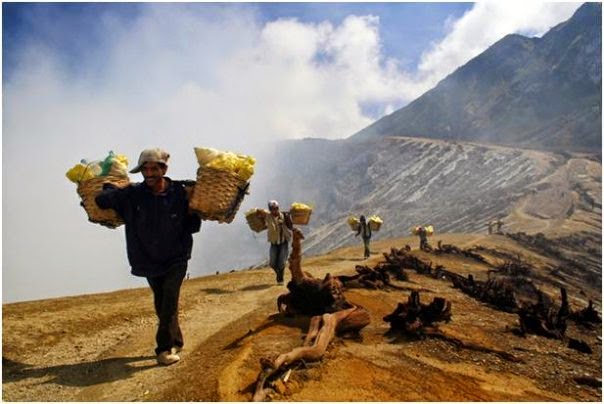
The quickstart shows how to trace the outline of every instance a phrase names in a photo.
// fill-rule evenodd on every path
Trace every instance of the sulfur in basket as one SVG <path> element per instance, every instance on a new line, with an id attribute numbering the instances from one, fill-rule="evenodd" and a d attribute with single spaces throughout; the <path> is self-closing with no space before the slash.
<path id="1" fill-rule="evenodd" d="M 244 197 L 248 192 L 249 186 L 249 182 L 242 179 L 232 172 L 204 166 L 199 168 L 197 172 L 197 178 L 189 203 L 189 207 L 199 215 L 204 220 L 213 220 L 222 223 L 231 223 L 233 220 L 239 208 Z"/>
<path id="2" fill-rule="evenodd" d="M 369 216 L 368 222 L 369 226 L 372 231 L 379 231 L 383 223 L 383 220 L 378 216 L 371 216 L 370 218 Z"/>
<path id="3" fill-rule="evenodd" d="M 290 216 L 293 224 L 298 225 L 308 225 L 312 211 L 312 209 L 310 206 L 300 203 L 293 203 L 290 208 Z"/>
<path id="4" fill-rule="evenodd" d="M 351 230 L 356 232 L 357 231 L 358 231 L 360 224 L 360 222 L 358 218 L 354 216 L 350 216 L 347 220 L 347 222 Z"/>
<path id="5" fill-rule="evenodd" d="M 265 210 L 257 208 L 255 208 L 248 211 L 245 216 L 248 224 L 251 230 L 258 233 L 262 231 L 268 229 L 264 217 L 270 213 Z"/>
<path id="6" fill-rule="evenodd" d="M 90 222 L 97 223 L 109 228 L 116 228 L 124 223 L 123 219 L 112 209 L 102 209 L 95 203 L 95 198 L 102 190 L 104 183 L 110 183 L 121 188 L 130 184 L 128 177 L 114 176 L 100 176 L 79 183 L 77 191 L 82 200 L 81 204 L 86 211 Z"/>

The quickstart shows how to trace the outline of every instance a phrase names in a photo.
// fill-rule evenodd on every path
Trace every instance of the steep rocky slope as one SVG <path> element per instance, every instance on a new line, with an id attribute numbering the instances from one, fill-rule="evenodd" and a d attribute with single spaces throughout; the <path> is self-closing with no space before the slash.
<path id="1" fill-rule="evenodd" d="M 363 138 L 381 136 L 408 136 L 444 139 L 475 140 L 499 144 L 553 150 L 598 151 L 601 147 L 601 74 L 601 3 L 586 3 L 578 9 L 571 19 L 553 28 L 541 38 L 529 38 L 518 35 L 508 35 L 444 79 L 435 87 L 405 107 L 380 119 L 353 136 Z"/>
<path id="2" fill-rule="evenodd" d="M 411 226 L 418 224 L 433 224 L 438 232 L 486 232 L 488 221 L 502 217 L 506 232 L 542 233 L 552 240 L 581 233 L 582 247 L 568 247 L 584 258 L 584 263 L 597 273 L 601 272 L 601 165 L 597 156 L 562 154 L 471 143 L 399 137 L 374 139 L 362 141 L 332 141 L 308 139 L 285 144 L 277 155 L 276 166 L 269 184 L 287 184 L 288 192 L 283 199 L 311 202 L 315 206 L 305 245 L 307 254 L 324 252 L 339 246 L 360 243 L 346 225 L 348 215 L 379 215 L 386 221 L 376 238 L 408 236 Z M 271 188 L 257 192 L 269 194 Z"/>

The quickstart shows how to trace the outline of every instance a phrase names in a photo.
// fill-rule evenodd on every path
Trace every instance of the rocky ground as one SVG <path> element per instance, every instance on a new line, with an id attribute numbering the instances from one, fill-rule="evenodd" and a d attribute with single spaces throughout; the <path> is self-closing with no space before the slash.
<path id="1" fill-rule="evenodd" d="M 261 268 L 186 280 L 182 290 L 180 314 L 186 343 L 180 363 L 167 367 L 157 366 L 153 355 L 155 323 L 150 290 L 140 289 L 3 305 L 2 399 L 7 401 L 251 401 L 261 357 L 285 352 L 300 345 L 309 323 L 309 317 L 287 317 L 277 312 L 276 298 L 287 289 L 276 284 L 270 269 Z M 601 324 L 591 331 L 569 322 L 566 335 L 584 340 L 594 351 L 589 355 L 569 348 L 565 342 L 532 335 L 522 337 L 513 331 L 518 327 L 518 315 L 499 311 L 454 289 L 449 281 L 409 272 L 409 281 L 396 283 L 402 290 L 349 289 L 345 292 L 347 299 L 368 309 L 372 321 L 361 333 L 361 339 L 334 339 L 320 363 L 299 363 L 286 383 L 278 381 L 268 398 L 281 401 L 601 401 L 601 346 Z M 355 274 L 355 265 L 373 266 L 383 259 L 382 253 L 409 244 L 413 254 L 465 276 L 472 274 L 478 279 L 486 277 L 489 265 L 465 257 L 420 252 L 414 238 L 375 242 L 371 259 L 362 260 L 362 246 L 345 248 L 303 260 L 303 268 L 314 276 Z M 382 318 L 393 311 L 398 303 L 406 302 L 411 290 L 419 290 L 422 302 L 429 303 L 435 295 L 452 302 L 452 320 L 438 327 L 444 338 L 412 338 L 388 335 L 389 325 Z M 438 238 L 465 249 L 476 245 L 520 256 L 535 263 L 536 268 L 549 267 L 553 258 L 542 256 L 509 237 L 501 235 L 472 235 L 450 234 Z M 570 308 L 580 309 L 591 299 L 601 308 L 601 289 L 587 286 L 581 291 L 569 284 Z M 557 299 L 557 289 L 548 285 L 546 276 L 540 284 Z M 502 259 L 486 254 L 489 263 L 495 264 Z"/>

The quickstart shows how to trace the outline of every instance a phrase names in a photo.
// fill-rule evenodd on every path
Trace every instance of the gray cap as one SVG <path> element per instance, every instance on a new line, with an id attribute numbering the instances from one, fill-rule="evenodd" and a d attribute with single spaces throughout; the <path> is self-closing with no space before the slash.
<path id="1" fill-rule="evenodd" d="M 166 164 L 170 156 L 167 152 L 159 148 L 154 148 L 152 149 L 146 149 L 142 151 L 139 157 L 138 163 L 136 167 L 131 170 L 130 169 L 130 173 L 137 173 L 141 171 L 142 167 L 145 163 L 155 163 Z"/>

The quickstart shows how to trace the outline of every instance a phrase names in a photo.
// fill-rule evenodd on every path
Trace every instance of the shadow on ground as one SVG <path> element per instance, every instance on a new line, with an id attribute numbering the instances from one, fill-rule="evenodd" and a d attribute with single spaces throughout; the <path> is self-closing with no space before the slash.
<path id="1" fill-rule="evenodd" d="M 109 358 L 96 361 L 60 365 L 45 367 L 36 367 L 9 359 L 4 357 L 2 359 L 2 373 L 3 383 L 14 382 L 29 378 L 34 378 L 51 377 L 43 383 L 54 383 L 69 386 L 73 386 L 84 387 L 109 382 L 126 378 L 138 371 L 156 367 L 155 356 L 140 356 L 136 357 L 129 357 Z M 153 360 L 152 364 L 137 366 L 130 366 L 133 363 L 149 360 Z"/>

